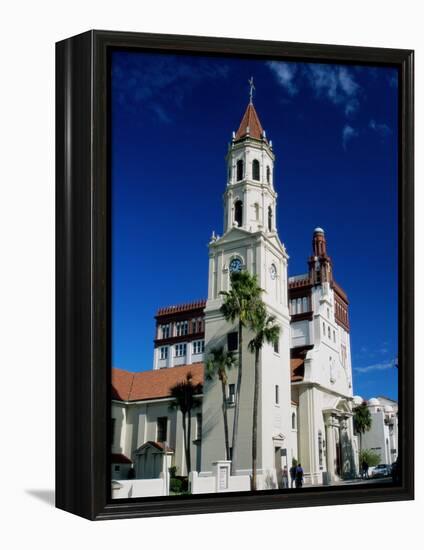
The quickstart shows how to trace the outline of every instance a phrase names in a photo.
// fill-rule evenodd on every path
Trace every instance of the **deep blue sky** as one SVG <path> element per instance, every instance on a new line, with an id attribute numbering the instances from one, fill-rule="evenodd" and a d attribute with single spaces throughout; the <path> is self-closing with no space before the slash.
<path id="1" fill-rule="evenodd" d="M 354 392 L 368 398 L 377 394 L 397 398 L 397 370 L 394 366 L 397 348 L 397 72 L 391 68 L 264 61 L 121 52 L 112 53 L 112 366 L 134 371 L 152 369 L 153 358 L 154 314 L 159 307 L 207 297 L 208 241 L 213 230 L 222 234 L 222 196 L 226 182 L 225 156 L 232 131 L 236 131 L 248 102 L 248 78 L 253 74 L 256 86 L 254 104 L 276 154 L 275 184 L 278 195 L 278 232 L 290 255 L 289 274 L 305 273 L 314 227 L 324 227 L 327 238 L 327 249 L 333 260 L 335 278 L 349 295 Z"/>

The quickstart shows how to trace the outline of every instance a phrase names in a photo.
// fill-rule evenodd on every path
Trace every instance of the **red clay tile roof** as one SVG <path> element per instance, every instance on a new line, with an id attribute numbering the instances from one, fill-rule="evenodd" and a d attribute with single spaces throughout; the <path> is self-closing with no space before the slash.
<path id="1" fill-rule="evenodd" d="M 111 461 L 112 463 L 123 464 L 132 464 L 132 461 L 127 457 L 123 454 L 112 454 L 111 457 Z"/>
<path id="2" fill-rule="evenodd" d="M 160 442 L 151 441 L 147 441 L 139 447 L 138 451 L 139 451 L 143 448 L 150 445 L 158 449 L 159 450 L 164 451 L 165 446 L 164 443 Z M 176 451 L 175 450 L 167 445 L 166 447 L 166 451 L 169 452 L 173 453 Z"/>
<path id="3" fill-rule="evenodd" d="M 248 135 L 251 137 L 259 140 L 262 139 L 264 131 L 259 120 L 258 116 L 253 104 L 249 104 L 242 119 L 241 123 L 235 137 L 236 140 L 240 139 Z"/>
<path id="4" fill-rule="evenodd" d="M 134 373 L 119 369 L 113 368 L 112 371 L 112 399 L 127 401 L 129 397 L 134 377 Z"/>
<path id="5" fill-rule="evenodd" d="M 112 370 L 112 399 L 127 401 L 134 401 L 170 397 L 170 388 L 177 383 L 186 379 L 186 375 L 190 372 L 192 375 L 192 380 L 193 384 L 203 384 L 204 378 L 204 367 L 203 363 L 192 363 L 194 364 L 173 367 L 169 368 L 134 373 L 114 368 Z"/>
<path id="6" fill-rule="evenodd" d="M 199 300 L 195 302 L 176 305 L 163 307 L 158 309 L 156 316 L 164 315 L 182 312 L 199 309 L 204 309 L 206 306 L 206 300 Z"/>

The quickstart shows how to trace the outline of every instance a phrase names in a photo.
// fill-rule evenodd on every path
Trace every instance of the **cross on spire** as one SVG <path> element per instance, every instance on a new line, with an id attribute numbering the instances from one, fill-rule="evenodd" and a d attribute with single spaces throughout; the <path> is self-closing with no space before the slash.
<path id="1" fill-rule="evenodd" d="M 249 92 L 249 96 L 250 100 L 249 102 L 252 106 L 253 102 L 253 90 L 255 90 L 255 87 L 253 81 L 253 76 L 251 76 L 251 77 L 248 81 L 250 89 Z"/>

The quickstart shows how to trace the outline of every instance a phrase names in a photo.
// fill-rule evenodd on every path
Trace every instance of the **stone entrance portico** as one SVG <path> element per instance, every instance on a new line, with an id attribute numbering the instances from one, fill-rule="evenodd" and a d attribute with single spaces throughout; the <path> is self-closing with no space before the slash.
<path id="1" fill-rule="evenodd" d="M 323 411 L 325 425 L 326 441 L 326 474 L 327 482 L 338 481 L 354 477 L 357 465 L 356 449 L 354 445 L 353 425 L 352 420 L 353 414 L 350 409 L 348 404 L 345 400 L 340 399 L 335 408 L 327 409 Z"/>

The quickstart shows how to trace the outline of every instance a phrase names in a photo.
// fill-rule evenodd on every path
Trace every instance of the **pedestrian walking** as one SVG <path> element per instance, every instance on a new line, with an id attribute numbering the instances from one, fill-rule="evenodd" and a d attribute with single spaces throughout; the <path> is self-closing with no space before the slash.
<path id="1" fill-rule="evenodd" d="M 303 484 L 303 467 L 302 469 L 300 462 L 296 468 L 295 481 L 296 488 L 301 488 Z"/>
<path id="2" fill-rule="evenodd" d="M 293 488 L 294 484 L 295 486 L 296 472 L 296 466 L 294 463 L 290 469 L 290 475 L 291 483 L 290 488 Z"/>
<path id="3" fill-rule="evenodd" d="M 286 464 L 283 468 L 282 473 L 282 484 L 284 489 L 287 489 L 288 487 L 288 470 Z"/>
<path id="4" fill-rule="evenodd" d="M 366 460 L 364 459 L 362 462 L 362 470 L 363 478 L 368 479 L 369 477 L 368 472 L 369 466 Z"/>

